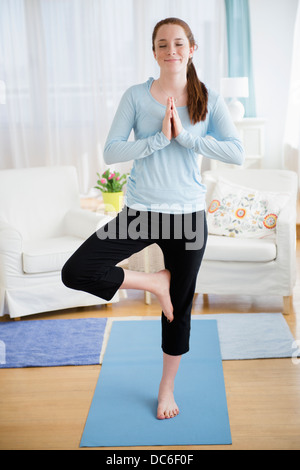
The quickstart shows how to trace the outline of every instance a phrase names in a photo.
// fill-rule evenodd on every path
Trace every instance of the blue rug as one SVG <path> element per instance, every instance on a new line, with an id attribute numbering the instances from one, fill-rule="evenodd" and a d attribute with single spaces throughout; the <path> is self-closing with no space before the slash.
<path id="1" fill-rule="evenodd" d="M 162 371 L 162 361 L 160 331 L 160 321 L 125 321 L 113 322 L 112 328 L 103 363 L 81 441 L 80 447 L 140 446 L 203 445 L 231 444 L 231 437 L 217 327 L 217 322 L 213 320 L 206 321 L 193 321 L 190 352 L 183 356 L 176 379 L 176 400 L 181 413 L 175 418 L 161 421 L 156 418 L 157 393 Z"/>
<path id="2" fill-rule="evenodd" d="M 295 357 L 299 355 L 299 350 L 293 336 L 285 319 L 281 313 L 269 313 L 247 314 L 220 314 L 194 315 L 193 319 L 205 320 L 210 319 L 217 319 L 222 359 L 225 360 L 239 360 L 254 359 Z"/>
<path id="3" fill-rule="evenodd" d="M 57 366 L 71 366 L 76 365 L 99 364 L 100 355 L 107 319 L 105 318 L 97 318 L 93 319 L 80 319 L 42 320 L 24 321 L 5 323 L 7 322 L 0 323 L 0 368 L 46 367 Z"/>

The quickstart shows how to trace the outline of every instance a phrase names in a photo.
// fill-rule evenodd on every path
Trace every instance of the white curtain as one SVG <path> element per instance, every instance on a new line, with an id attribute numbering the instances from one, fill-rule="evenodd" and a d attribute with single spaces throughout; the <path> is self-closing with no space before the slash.
<path id="1" fill-rule="evenodd" d="M 0 0 L 0 79 L 6 82 L 6 105 L 0 105 L 0 169 L 63 164 L 73 164 L 77 167 L 80 179 L 81 192 L 85 194 L 95 185 L 96 171 L 102 172 L 105 168 L 102 151 L 110 125 L 122 94 L 131 85 L 145 81 L 149 76 L 158 77 L 158 71 L 152 52 L 151 35 L 156 22 L 168 16 L 177 16 L 188 22 L 195 35 L 199 48 L 195 56 L 195 63 L 201 79 L 210 87 L 218 90 L 220 79 L 226 72 L 226 49 L 225 10 L 222 0 Z M 119 169 L 129 171 L 128 165 Z"/>
<path id="2" fill-rule="evenodd" d="M 300 185 L 300 0 L 299 0 L 294 32 L 293 51 L 291 76 L 288 107 L 285 130 L 284 143 L 284 167 L 297 172 Z"/>

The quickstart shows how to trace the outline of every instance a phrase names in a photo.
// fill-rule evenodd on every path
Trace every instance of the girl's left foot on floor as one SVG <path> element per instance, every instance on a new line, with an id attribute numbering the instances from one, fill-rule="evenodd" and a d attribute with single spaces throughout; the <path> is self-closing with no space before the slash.
<path id="1" fill-rule="evenodd" d="M 160 420 L 172 418 L 178 415 L 179 413 L 179 409 L 175 401 L 173 392 L 171 389 L 160 387 L 159 395 L 158 398 L 157 419 L 161 419 Z"/>

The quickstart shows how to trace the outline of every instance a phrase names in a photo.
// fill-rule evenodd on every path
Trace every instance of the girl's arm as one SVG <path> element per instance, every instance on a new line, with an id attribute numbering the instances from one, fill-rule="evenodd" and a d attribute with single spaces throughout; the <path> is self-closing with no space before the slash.
<path id="1" fill-rule="evenodd" d="M 228 108 L 223 99 L 219 96 L 209 118 L 208 132 L 206 137 L 194 136 L 179 125 L 178 126 L 180 133 L 177 135 L 176 140 L 180 145 L 193 150 L 197 153 L 209 158 L 215 159 L 225 163 L 241 165 L 243 164 L 245 156 L 243 147 L 237 131 L 232 121 Z M 175 113 L 175 118 L 179 118 L 178 113 Z"/>
<path id="2" fill-rule="evenodd" d="M 104 152 L 104 159 L 106 164 L 111 164 L 121 162 L 125 162 L 146 157 L 150 155 L 154 152 L 163 148 L 170 144 L 170 140 L 165 135 L 162 131 L 152 136 L 132 142 L 127 142 L 135 123 L 135 108 L 130 89 L 123 95 L 121 100 L 106 141 Z"/>

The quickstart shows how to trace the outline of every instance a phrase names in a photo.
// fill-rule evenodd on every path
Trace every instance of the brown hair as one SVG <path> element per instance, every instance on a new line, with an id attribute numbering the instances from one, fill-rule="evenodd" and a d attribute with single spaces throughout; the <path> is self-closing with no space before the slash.
<path id="1" fill-rule="evenodd" d="M 191 122 L 195 124 L 206 119 L 208 98 L 208 92 L 206 87 L 199 79 L 194 65 L 191 58 L 190 58 L 187 65 L 187 89 L 188 97 L 187 106 Z M 155 52 L 155 41 L 157 33 L 160 27 L 167 24 L 172 24 L 182 26 L 189 41 L 190 47 L 197 46 L 192 32 L 187 23 L 180 19 L 171 17 L 172 18 L 167 18 L 157 23 L 153 31 L 152 38 L 152 47 Z"/>

